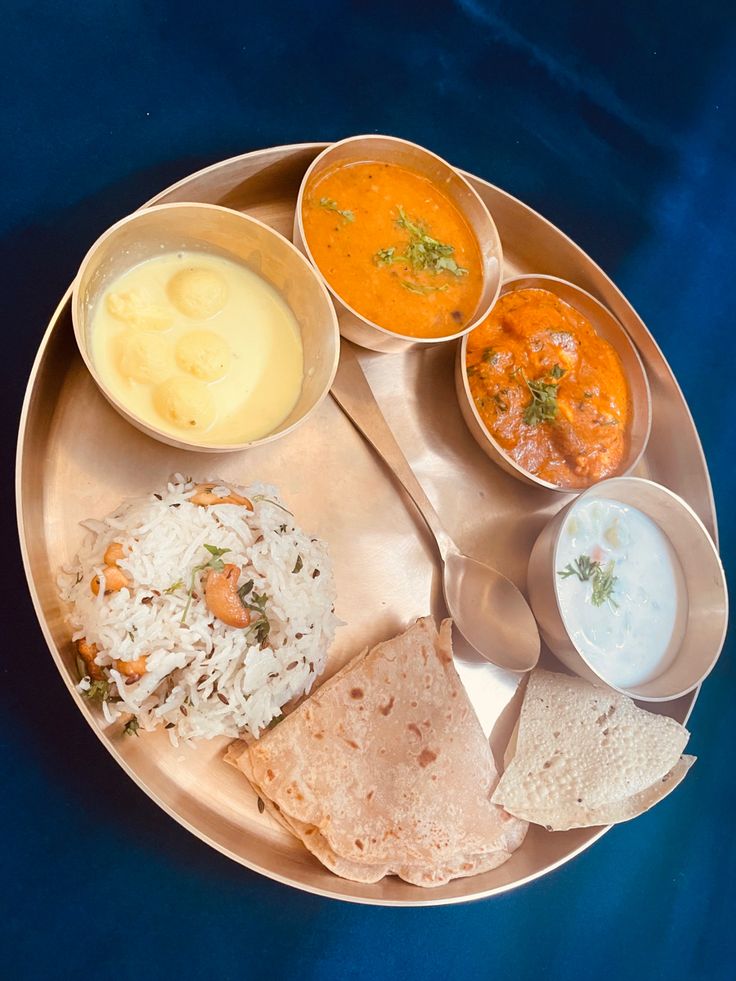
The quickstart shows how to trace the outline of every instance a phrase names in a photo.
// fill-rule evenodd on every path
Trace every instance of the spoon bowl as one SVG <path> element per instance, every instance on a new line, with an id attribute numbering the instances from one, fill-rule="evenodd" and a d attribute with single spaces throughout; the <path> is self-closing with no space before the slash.
<path id="1" fill-rule="evenodd" d="M 528 603 L 515 585 L 498 571 L 477 560 L 458 552 L 449 551 L 445 557 L 443 587 L 446 604 L 458 630 L 473 648 L 497 666 L 511 670 L 523 672 L 532 670 L 537 664 L 540 653 L 540 638 L 534 617 Z"/>
<path id="2" fill-rule="evenodd" d="M 443 587 L 446 604 L 458 630 L 482 657 L 501 668 L 521 672 L 530 671 L 537 663 L 540 651 L 540 637 L 531 609 L 519 589 L 499 571 L 461 553 L 444 528 L 439 517 L 412 470 L 382 413 L 351 344 L 343 341 L 338 369 L 330 392 L 334 399 L 391 470 L 411 498 L 435 539 L 444 567 Z"/>

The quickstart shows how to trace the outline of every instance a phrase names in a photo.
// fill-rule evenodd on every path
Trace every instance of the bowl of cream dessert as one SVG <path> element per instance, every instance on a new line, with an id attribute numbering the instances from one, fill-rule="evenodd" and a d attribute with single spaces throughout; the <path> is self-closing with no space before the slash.
<path id="1" fill-rule="evenodd" d="M 645 701 L 662 701 L 676 698 L 696 688 L 714 667 L 724 642 L 728 616 L 728 601 L 725 577 L 716 546 L 699 518 L 686 502 L 665 487 L 643 478 L 621 477 L 599 482 L 562 509 L 541 532 L 531 552 L 528 573 L 530 602 L 545 643 L 564 665 L 583 677 Z"/>
<path id="2" fill-rule="evenodd" d="M 117 222 L 96 241 L 83 261 L 73 288 L 72 308 L 75 336 L 82 358 L 103 395 L 126 420 L 151 437 L 179 448 L 209 452 L 239 451 L 287 435 L 310 416 L 328 394 L 340 355 L 337 316 L 326 288 L 306 258 L 286 238 L 251 216 L 215 205 L 178 203 L 145 208 Z"/>

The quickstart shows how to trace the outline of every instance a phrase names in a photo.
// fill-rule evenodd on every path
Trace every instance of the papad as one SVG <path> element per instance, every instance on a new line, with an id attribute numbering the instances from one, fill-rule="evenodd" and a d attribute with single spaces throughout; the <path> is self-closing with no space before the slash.
<path id="1" fill-rule="evenodd" d="M 538 669 L 532 673 L 524 696 L 513 755 L 493 795 L 493 801 L 520 818 L 556 830 L 611 824 L 636 817 L 662 799 L 681 781 L 695 757 L 681 757 L 690 733 L 672 718 L 639 709 L 629 697 L 579 678 Z"/>

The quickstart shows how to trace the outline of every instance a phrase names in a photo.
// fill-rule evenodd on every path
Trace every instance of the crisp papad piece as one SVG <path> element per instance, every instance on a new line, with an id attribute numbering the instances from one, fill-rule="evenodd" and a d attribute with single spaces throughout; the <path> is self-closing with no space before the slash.
<path id="1" fill-rule="evenodd" d="M 521 845 L 528 825 L 510 816 L 490 800 L 497 776 L 490 748 L 455 669 L 451 650 L 451 621 L 444 622 L 438 635 L 433 619 L 425 617 L 401 635 L 356 658 L 271 731 L 249 747 L 236 743 L 227 758 L 244 772 L 268 807 L 325 865 L 341 876 L 370 883 L 392 873 L 418 885 L 430 886 L 497 867 Z"/>
<path id="2" fill-rule="evenodd" d="M 493 795 L 493 801 L 518 817 L 556 831 L 617 823 L 640 815 L 668 794 L 683 778 L 695 758 L 681 755 L 690 735 L 686 729 L 671 718 L 642 710 L 628 697 L 579 678 L 538 669 L 531 674 L 522 705 L 514 753 Z"/>

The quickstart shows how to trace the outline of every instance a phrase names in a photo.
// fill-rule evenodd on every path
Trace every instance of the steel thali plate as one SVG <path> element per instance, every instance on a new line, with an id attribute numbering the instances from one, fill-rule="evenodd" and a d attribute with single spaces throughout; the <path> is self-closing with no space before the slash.
<path id="1" fill-rule="evenodd" d="M 238 862 L 283 883 L 325 896 L 382 905 L 439 905 L 497 894 L 543 875 L 591 845 L 606 829 L 583 829 L 553 834 L 533 825 L 522 848 L 497 870 L 425 890 L 391 877 L 372 885 L 337 878 L 263 813 L 244 777 L 221 760 L 227 740 L 204 741 L 194 749 L 172 747 L 163 731 L 128 740 L 77 693 L 75 659 L 55 581 L 59 567 L 73 556 L 82 539 L 81 519 L 106 514 L 124 498 L 155 490 L 175 470 L 199 478 L 214 475 L 243 483 L 256 479 L 277 484 L 301 526 L 328 542 L 335 572 L 341 627 L 330 655 L 327 675 L 367 645 L 388 638 L 421 614 L 444 615 L 438 557 L 420 518 L 394 480 L 329 397 L 303 427 L 279 441 L 239 454 L 200 454 L 176 450 L 152 440 L 130 426 L 103 400 L 82 362 L 74 341 L 68 291 L 51 319 L 31 373 L 20 424 L 17 475 L 19 533 L 27 577 L 39 621 L 56 665 L 84 717 L 125 772 L 164 810 L 203 841 Z M 497 567 L 524 589 L 529 551 L 542 525 L 569 500 L 568 496 L 523 485 L 486 458 L 466 429 L 454 394 L 454 342 L 403 355 L 361 354 L 361 361 L 389 424 L 447 528 L 462 550 Z M 636 472 L 672 488 L 692 506 L 715 538 L 716 518 L 707 468 L 692 417 L 668 364 L 636 312 L 599 267 L 561 231 L 512 196 L 476 177 L 466 175 L 486 202 L 499 229 L 504 249 L 504 276 L 539 272 L 569 279 L 599 298 L 623 322 L 642 356 L 652 388 L 653 428 L 646 455 Z M 213 165 L 173 185 L 149 203 L 192 201 L 214 203 L 245 211 L 290 237 L 295 202 L 302 174 L 325 144 L 309 143 L 257 151 Z M 455 636 L 458 668 L 499 763 L 518 712 L 518 677 L 483 662 Z M 647 708 L 686 721 L 698 693 Z"/>

